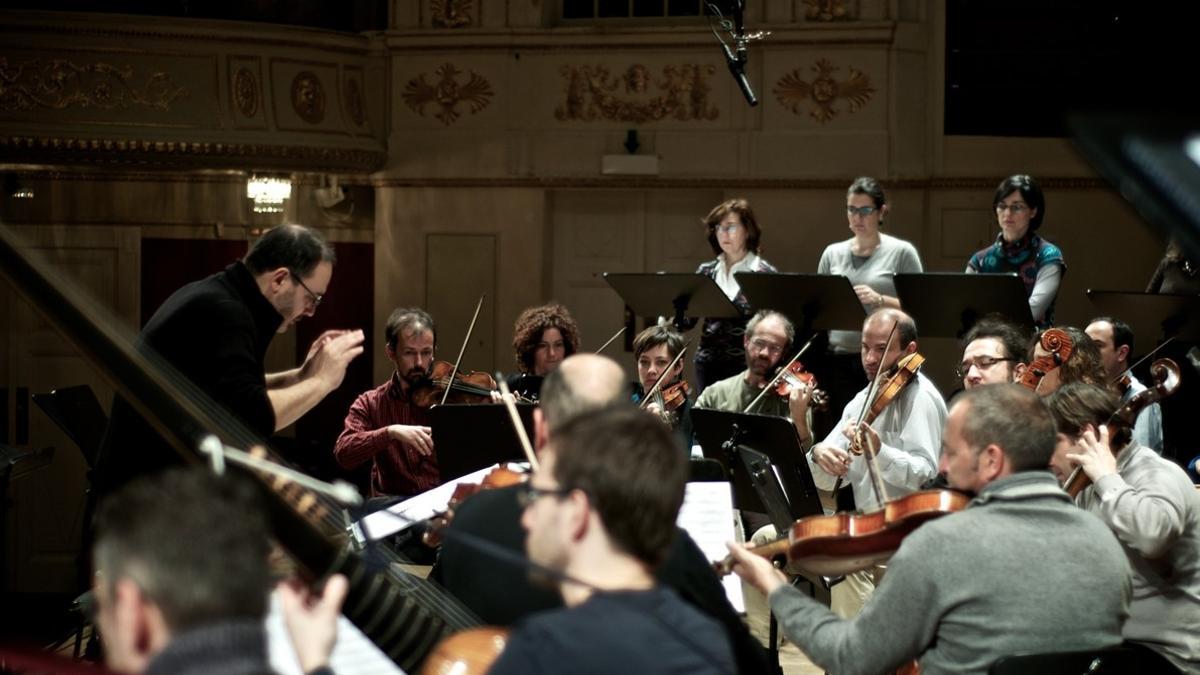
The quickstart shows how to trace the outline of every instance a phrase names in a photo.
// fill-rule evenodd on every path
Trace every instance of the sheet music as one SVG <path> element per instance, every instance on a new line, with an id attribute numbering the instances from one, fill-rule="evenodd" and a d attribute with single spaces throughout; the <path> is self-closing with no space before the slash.
<path id="1" fill-rule="evenodd" d="M 360 545 L 364 544 L 368 538 L 374 540 L 392 535 L 408 528 L 417 522 L 425 521 L 436 514 L 444 511 L 457 485 L 461 483 L 479 483 L 490 471 L 499 466 L 495 464 L 446 483 L 426 492 L 393 505 L 387 509 L 370 514 L 353 525 L 350 530 Z"/>
<path id="2" fill-rule="evenodd" d="M 732 500 L 732 486 L 727 481 L 714 482 L 691 482 L 687 484 L 684 499 L 677 518 L 677 525 L 687 532 L 710 561 L 723 560 L 728 554 L 726 542 L 735 540 L 735 518 Z M 741 579 L 732 573 L 721 580 L 730 603 L 740 613 L 746 613 L 746 608 Z"/>
<path id="3" fill-rule="evenodd" d="M 403 671 L 351 622 L 344 616 L 338 616 L 338 631 L 329 666 L 334 673 L 360 673 L 374 675 L 405 675 Z M 281 675 L 304 675 L 283 618 L 280 598 L 276 590 L 270 596 L 269 609 L 265 622 L 268 641 L 268 653 L 272 669 Z"/>

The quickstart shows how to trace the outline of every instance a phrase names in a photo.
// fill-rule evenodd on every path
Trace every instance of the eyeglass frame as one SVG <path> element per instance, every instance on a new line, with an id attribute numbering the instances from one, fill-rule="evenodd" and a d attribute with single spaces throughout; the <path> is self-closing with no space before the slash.
<path id="1" fill-rule="evenodd" d="M 528 508 L 542 497 L 553 496 L 562 499 L 573 492 L 578 488 L 537 488 L 527 481 L 521 485 L 516 494 L 518 506 L 523 510 Z"/>
<path id="2" fill-rule="evenodd" d="M 961 380 L 965 378 L 972 365 L 982 371 L 989 370 L 998 363 L 1003 362 L 1015 362 L 1019 360 L 1014 357 L 1003 357 L 981 356 L 969 363 L 965 362 L 961 362 L 955 370 L 956 377 Z M 981 360 L 986 360 L 986 363 L 980 363 Z"/>
<path id="3" fill-rule="evenodd" d="M 751 350 L 758 351 L 766 351 L 768 355 L 777 355 L 782 353 L 788 346 L 779 346 L 761 338 L 753 338 L 748 341 L 747 345 Z"/>
<path id="4" fill-rule="evenodd" d="M 1026 211 L 1032 211 L 1034 207 L 1032 207 L 1027 204 L 1020 202 L 1015 202 L 1010 204 L 998 203 L 994 206 L 996 213 L 1001 213 L 1005 211 L 1008 211 L 1015 215 L 1018 215 Z"/>
<path id="5" fill-rule="evenodd" d="M 741 223 L 730 223 L 726 224 L 719 224 L 714 227 L 715 231 L 719 233 L 730 234 L 737 231 L 740 228 L 746 227 Z"/>
<path id="6" fill-rule="evenodd" d="M 880 207 L 872 206 L 868 206 L 856 207 L 852 205 L 847 205 L 846 210 L 848 215 L 857 215 L 864 218 L 871 216 L 873 214 L 882 210 Z"/>
<path id="7" fill-rule="evenodd" d="M 321 305 L 326 294 L 319 294 L 314 292 L 306 285 L 301 277 L 293 270 L 289 269 L 289 274 L 304 290 L 306 292 L 313 303 L 314 310 Z"/>

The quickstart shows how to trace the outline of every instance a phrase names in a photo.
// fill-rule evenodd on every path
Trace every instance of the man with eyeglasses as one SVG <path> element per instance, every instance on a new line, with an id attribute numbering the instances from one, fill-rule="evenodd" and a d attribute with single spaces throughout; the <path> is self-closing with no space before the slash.
<path id="1" fill-rule="evenodd" d="M 265 232 L 251 247 L 245 257 L 210 277 L 188 284 L 171 295 L 148 321 L 139 338 L 138 349 L 165 360 L 259 436 L 266 438 L 296 421 L 342 383 L 348 363 L 364 351 L 362 330 L 324 332 L 311 346 L 302 365 L 280 373 L 264 373 L 266 351 L 275 334 L 282 333 L 305 317 L 313 315 L 330 285 L 335 257 L 333 249 L 317 231 L 300 225 L 282 225 Z M 98 459 L 96 488 L 100 495 L 117 488 L 136 475 L 154 472 L 178 462 L 178 456 L 121 396 L 115 399 L 111 419 Z"/>
<path id="2" fill-rule="evenodd" d="M 984 384 L 1005 383 L 1011 382 L 1031 339 L 1020 327 L 999 318 L 985 318 L 974 325 L 963 338 L 965 348 L 956 375 L 961 381 L 964 389 L 970 389 Z"/>
<path id="3" fill-rule="evenodd" d="M 883 383 L 900 358 L 917 352 L 917 328 L 912 318 L 901 310 L 888 308 L 874 311 L 863 322 L 861 356 L 868 383 L 844 408 L 840 421 L 826 438 L 812 448 L 808 457 L 815 484 L 819 489 L 832 490 L 839 478 L 851 486 L 857 508 L 865 513 L 883 507 L 877 498 L 865 455 L 852 454 L 851 447 L 857 437 L 861 445 L 876 448 L 878 473 L 886 490 L 885 499 L 893 499 L 918 490 L 936 475 L 947 411 L 943 398 L 933 383 L 919 372 L 871 424 L 858 424 L 861 411 L 874 403 L 866 399 L 871 383 L 878 375 Z M 881 573 L 874 569 L 849 575 L 831 590 L 831 609 L 840 616 L 848 618 L 857 614 L 878 583 Z"/>
<path id="4" fill-rule="evenodd" d="M 414 388 L 429 377 L 435 360 L 436 328 L 432 316 L 420 308 L 397 308 L 389 317 L 384 330 L 386 356 L 396 368 L 388 381 L 360 395 L 351 406 L 345 419 L 343 431 L 335 443 L 334 456 L 342 468 L 352 470 L 370 461 L 371 467 L 370 493 L 372 497 L 408 497 L 433 489 L 440 484 L 440 476 L 433 450 L 429 410 L 416 405 L 411 398 Z"/>
<path id="5" fill-rule="evenodd" d="M 696 407 L 735 412 L 743 412 L 776 373 L 777 369 L 794 340 L 794 326 L 787 317 L 773 310 L 760 310 L 749 320 L 743 342 L 745 350 L 746 370 L 739 374 L 714 383 L 704 390 L 696 402 Z M 786 399 L 771 392 L 764 396 L 750 412 L 791 418 L 802 444 L 807 445 L 812 439 L 808 409 L 813 390 L 806 386 L 793 389 L 791 396 Z"/>
<path id="6" fill-rule="evenodd" d="M 658 672 L 715 674 L 736 672 L 729 638 L 719 623 L 686 602 L 655 578 L 655 569 L 664 562 L 676 536 L 675 518 L 683 500 L 688 461 L 677 449 L 669 430 L 651 415 L 626 405 L 578 414 L 556 428 L 539 454 L 540 465 L 520 494 L 526 552 L 548 582 L 558 590 L 566 607 L 529 616 L 514 629 L 503 652 L 489 671 L 492 675 L 575 672 L 624 674 Z"/>

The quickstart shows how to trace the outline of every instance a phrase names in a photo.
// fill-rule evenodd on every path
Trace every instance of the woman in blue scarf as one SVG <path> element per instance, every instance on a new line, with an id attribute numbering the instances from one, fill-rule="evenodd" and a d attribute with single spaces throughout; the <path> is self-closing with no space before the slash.
<path id="1" fill-rule="evenodd" d="M 1027 175 L 1013 175 L 1001 182 L 994 195 L 993 205 L 1001 232 L 993 244 L 971 256 L 966 271 L 970 273 L 1017 273 L 1025 285 L 1033 318 L 1039 329 L 1053 325 L 1054 306 L 1057 293 L 1066 268 L 1063 254 L 1057 246 L 1040 238 L 1036 233 L 1042 223 L 1045 207 L 1043 192 L 1035 180 Z"/>

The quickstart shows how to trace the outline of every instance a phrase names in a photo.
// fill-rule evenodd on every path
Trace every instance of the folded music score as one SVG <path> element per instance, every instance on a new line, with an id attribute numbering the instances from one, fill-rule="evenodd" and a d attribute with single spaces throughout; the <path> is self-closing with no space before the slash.
<path id="1" fill-rule="evenodd" d="M 731 484 L 726 481 L 711 482 L 689 482 L 686 487 L 684 500 L 675 523 L 691 536 L 706 558 L 711 561 L 724 560 L 729 554 L 725 543 L 736 540 L 735 523 Z M 746 609 L 743 587 L 740 577 L 730 574 L 721 579 L 727 597 L 737 612 L 744 614 Z"/>
<path id="2" fill-rule="evenodd" d="M 369 673 L 373 675 L 405 675 L 403 671 L 350 621 L 343 615 L 339 615 L 336 640 L 328 663 L 333 673 Z M 267 637 L 269 662 L 273 671 L 282 675 L 304 675 L 294 646 L 285 624 L 278 592 L 274 591 L 270 595 L 268 613 L 264 621 Z"/>

